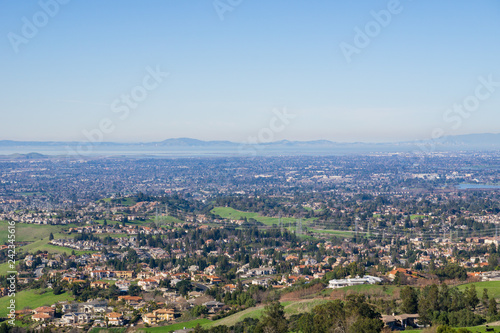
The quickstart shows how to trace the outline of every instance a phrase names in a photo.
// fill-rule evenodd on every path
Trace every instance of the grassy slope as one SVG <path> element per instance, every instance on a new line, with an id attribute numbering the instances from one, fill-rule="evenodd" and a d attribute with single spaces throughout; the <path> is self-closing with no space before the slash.
<path id="1" fill-rule="evenodd" d="M 15 228 L 16 242 L 32 242 L 26 245 L 17 247 L 17 252 L 28 252 L 33 253 L 39 250 L 42 251 L 47 251 L 51 253 L 64 253 L 71 254 L 72 249 L 68 248 L 60 247 L 49 244 L 49 235 L 52 233 L 55 239 L 73 237 L 62 233 L 63 230 L 67 229 L 72 226 L 66 225 L 42 225 L 34 224 L 16 223 Z M 0 221 L 0 244 L 4 244 L 8 239 L 8 223 L 5 221 Z M 0 266 L 0 275 L 5 275 L 8 268 L 8 264 L 3 262 Z M 76 254 L 91 253 L 95 251 L 75 251 Z"/>
<path id="2" fill-rule="evenodd" d="M 19 310 L 29 307 L 33 309 L 37 307 L 47 305 L 49 306 L 53 304 L 58 301 L 67 300 L 71 300 L 74 298 L 66 293 L 58 295 L 54 295 L 51 290 L 41 295 L 35 294 L 41 290 L 27 290 L 16 293 L 15 297 L 16 303 L 16 309 Z M 5 317 L 7 314 L 7 307 L 9 304 L 11 297 L 5 296 L 0 299 L 0 317 Z"/>
<path id="3" fill-rule="evenodd" d="M 114 327 L 107 328 L 103 328 L 95 327 L 89 332 L 92 333 L 100 333 L 98 332 L 107 333 L 122 333 L 126 331 L 126 328 L 112 328 Z"/>
<path id="4" fill-rule="evenodd" d="M 170 332 L 181 329 L 186 328 L 193 328 L 200 324 L 201 326 L 205 326 L 212 322 L 208 319 L 197 319 L 191 321 L 180 323 L 170 325 L 166 326 L 147 328 L 139 328 L 138 327 L 137 332 L 142 332 L 146 333 L 153 332 Z"/>
<path id="5" fill-rule="evenodd" d="M 227 317 L 207 324 L 207 326 L 216 326 L 223 325 L 230 326 L 234 325 L 238 322 L 243 320 L 246 318 L 259 318 L 262 316 L 265 306 L 261 305 L 256 307 L 250 308 Z M 330 301 L 326 299 L 307 299 L 309 300 L 293 301 L 280 302 L 284 307 L 285 314 L 289 316 L 310 311 L 316 306 Z"/>
<path id="6" fill-rule="evenodd" d="M 479 298 L 481 298 L 483 291 L 484 288 L 488 289 L 488 295 L 489 297 L 500 298 L 500 281 L 486 281 L 484 282 L 478 282 L 465 284 L 458 286 L 458 290 L 464 291 L 466 287 L 470 286 L 470 285 L 474 284 Z"/>
<path id="7" fill-rule="evenodd" d="M 228 207 L 215 207 L 211 212 L 224 218 L 233 219 L 239 220 L 237 219 L 242 219 L 246 217 L 248 219 L 252 218 L 266 225 L 271 226 L 274 224 L 277 225 L 279 224 L 279 219 L 274 217 L 270 217 L 262 216 L 260 214 L 252 212 L 247 212 L 241 211 Z M 295 225 L 297 219 L 288 217 L 281 218 L 283 223 L 290 223 Z M 311 218 L 303 221 L 303 223 L 312 222 Z"/>
<path id="8" fill-rule="evenodd" d="M 481 333 L 486 332 L 486 327 L 484 326 L 477 326 L 475 327 L 466 327 L 466 329 L 468 329 L 473 332 Z M 420 333 L 423 331 L 421 330 L 404 330 L 405 333 Z M 490 327 L 495 328 L 495 332 L 497 332 L 500 327 L 500 326 L 492 326 Z"/>
<path id="9" fill-rule="evenodd" d="M 45 225 L 30 224 L 20 223 L 16 223 L 15 227 L 16 241 L 22 242 L 27 241 L 32 241 L 44 239 L 49 237 L 50 233 L 56 234 L 61 232 L 67 226 Z M 8 240 L 8 223 L 5 221 L 0 221 L 0 244 L 2 244 Z"/>

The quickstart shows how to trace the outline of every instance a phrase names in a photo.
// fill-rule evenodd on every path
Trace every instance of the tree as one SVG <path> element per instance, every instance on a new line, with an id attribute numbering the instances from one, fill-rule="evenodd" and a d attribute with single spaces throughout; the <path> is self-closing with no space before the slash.
<path id="1" fill-rule="evenodd" d="M 497 267 L 499 259 L 499 255 L 496 253 L 491 253 L 488 259 L 488 265 L 489 265 L 491 269 L 495 269 Z"/>
<path id="2" fill-rule="evenodd" d="M 300 332 L 305 333 L 315 333 L 314 326 L 314 318 L 313 314 L 309 313 L 304 313 L 306 314 L 301 315 L 298 321 L 297 326 Z"/>
<path id="3" fill-rule="evenodd" d="M 326 303 L 326 304 L 316 306 L 311 313 L 314 313 L 314 328 L 313 332 L 323 332 L 334 331 L 338 329 L 340 331 L 346 331 L 346 315 L 343 302 L 339 300 L 334 300 L 336 301 Z"/>
<path id="4" fill-rule="evenodd" d="M 484 288 L 483 291 L 482 299 L 482 303 L 485 308 L 488 307 L 489 303 L 488 289 L 486 288 Z"/>
<path id="5" fill-rule="evenodd" d="M 9 327 L 5 322 L 1 324 L 0 327 L 0 333 L 8 333 L 9 331 Z"/>
<path id="6" fill-rule="evenodd" d="M 474 284 L 470 285 L 472 286 L 466 288 L 465 293 L 465 300 L 467 305 L 473 310 L 476 308 L 480 301 L 477 295 L 476 289 Z"/>
<path id="7" fill-rule="evenodd" d="M 49 240 L 53 240 L 54 238 L 53 233 L 52 235 L 52 231 L 49 236 Z"/>
<path id="8" fill-rule="evenodd" d="M 196 306 L 190 310 L 191 314 L 195 317 L 199 317 L 199 316 L 208 314 L 208 309 L 206 306 L 200 305 L 198 305 Z"/>
<path id="9" fill-rule="evenodd" d="M 404 313 L 412 314 L 417 313 L 418 309 L 418 295 L 416 291 L 413 287 L 408 286 L 404 286 L 401 290 L 400 296 L 402 300 L 401 311 Z"/>
<path id="10" fill-rule="evenodd" d="M 130 285 L 128 291 L 129 295 L 134 296 L 138 296 L 141 292 L 142 290 L 140 286 L 136 285 Z"/>
<path id="11" fill-rule="evenodd" d="M 498 315 L 497 304 L 496 300 L 492 297 L 489 301 L 488 310 L 488 316 L 492 317 L 490 318 L 494 318 Z"/>
<path id="12" fill-rule="evenodd" d="M 430 324 L 434 318 L 434 311 L 438 310 L 439 289 L 436 283 L 425 288 L 421 291 L 418 305 L 418 312 L 420 316 L 420 321 L 424 324 Z"/>
<path id="13" fill-rule="evenodd" d="M 260 332 L 264 333 L 268 332 L 279 333 L 284 333 L 288 332 L 288 323 L 285 317 L 284 308 L 278 301 L 274 301 L 265 307 L 264 314 L 262 318 L 260 323 L 256 326 L 256 332 Z"/>
<path id="14" fill-rule="evenodd" d="M 60 286 L 55 286 L 53 289 L 53 294 L 55 295 L 59 295 L 63 293 L 64 291 L 62 287 Z"/>
<path id="15" fill-rule="evenodd" d="M 176 287 L 180 294 L 184 296 L 186 296 L 190 290 L 191 291 L 193 288 L 193 287 L 190 281 L 186 280 L 182 280 L 176 284 Z"/>

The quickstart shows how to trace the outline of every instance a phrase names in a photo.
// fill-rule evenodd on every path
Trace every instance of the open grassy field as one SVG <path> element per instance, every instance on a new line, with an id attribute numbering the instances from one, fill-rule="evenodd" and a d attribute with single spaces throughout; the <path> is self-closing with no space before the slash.
<path id="1" fill-rule="evenodd" d="M 170 223 L 183 223 L 185 222 L 181 220 L 172 216 L 168 215 L 163 217 L 164 216 L 159 217 L 159 224 Z M 154 218 L 153 220 L 147 220 L 150 222 L 154 222 Z"/>
<path id="2" fill-rule="evenodd" d="M 479 297 L 480 299 L 483 293 L 483 289 L 486 288 L 488 291 L 488 295 L 489 297 L 493 297 L 497 299 L 500 298 L 500 281 L 487 281 L 483 282 L 480 282 L 470 283 L 457 286 L 459 290 L 464 291 L 466 287 L 470 286 L 470 285 L 474 284 Z"/>
<path id="3" fill-rule="evenodd" d="M 34 241 L 43 239 L 49 237 L 50 233 L 56 234 L 67 228 L 67 226 L 51 225 L 25 224 L 27 223 L 16 223 L 15 227 L 16 241 L 22 242 L 27 241 Z M 8 221 L 0 221 L 0 244 L 5 243 L 8 239 Z"/>
<path id="4" fill-rule="evenodd" d="M 254 307 L 250 308 L 229 316 L 212 322 L 207 324 L 209 327 L 221 325 L 231 326 L 234 325 L 238 322 L 243 320 L 246 318 L 257 318 L 257 319 L 261 317 L 265 307 L 261 305 L 261 306 Z"/>
<path id="5" fill-rule="evenodd" d="M 266 225 L 271 226 L 274 224 L 277 225 L 279 224 L 279 219 L 275 217 L 269 217 L 263 216 L 257 213 L 240 211 L 229 207 L 215 207 L 212 211 L 212 213 L 221 216 L 222 218 L 233 219 L 237 220 L 242 219 L 246 217 L 248 219 L 252 218 Z M 283 223 L 290 223 L 295 226 L 296 222 L 295 218 L 286 217 L 282 217 L 281 219 Z M 304 219 L 302 224 L 306 224 L 312 221 L 312 219 Z"/>
<path id="6" fill-rule="evenodd" d="M 90 329 L 90 333 L 121 333 L 126 331 L 128 329 L 124 328 L 111 328 L 113 327 L 107 328 L 100 328 L 96 327 L 91 330 Z"/>
<path id="7" fill-rule="evenodd" d="M 265 309 L 264 304 L 259 306 L 250 308 L 227 317 L 206 324 L 207 327 L 211 327 L 221 325 L 231 326 L 247 318 L 254 318 L 258 319 L 262 316 Z M 284 309 L 286 316 L 289 316 L 310 311 L 316 306 L 330 301 L 326 299 L 308 299 L 306 300 L 280 302 L 284 307 Z"/>
<path id="8" fill-rule="evenodd" d="M 137 203 L 136 201 L 131 198 L 119 198 L 117 199 L 105 198 L 101 200 L 107 203 L 111 203 L 112 201 L 112 200 L 116 203 L 120 205 L 128 207 L 133 206 Z"/>
<path id="9" fill-rule="evenodd" d="M 53 304 L 58 301 L 67 300 L 73 300 L 73 297 L 66 293 L 58 295 L 54 295 L 52 291 L 48 291 L 42 294 L 36 294 L 41 290 L 29 290 L 16 293 L 15 297 L 16 301 L 16 309 L 19 310 L 23 309 L 27 307 L 34 309 L 41 306 L 47 305 L 49 306 Z M 0 317 L 5 317 L 7 314 L 7 307 L 9 304 L 11 298 L 5 296 L 0 299 Z"/>
<path id="10" fill-rule="evenodd" d="M 364 285 L 358 285 L 346 287 L 338 289 L 336 290 L 350 291 L 358 293 L 368 294 L 379 293 L 383 293 L 387 295 L 392 295 L 397 288 L 398 290 L 398 286 L 389 285 L 385 286 L 381 285 L 372 285 L 366 284 Z"/>
<path id="11" fill-rule="evenodd" d="M 193 328 L 197 326 L 199 324 L 204 327 L 208 325 L 206 324 L 212 323 L 212 321 L 208 319 L 197 319 L 191 321 L 180 323 L 170 325 L 166 326 L 147 328 L 137 328 L 137 332 L 151 333 L 158 332 L 170 332 L 181 329 L 186 328 Z"/>
<path id="12" fill-rule="evenodd" d="M 320 295 L 324 296 L 328 296 L 333 294 L 341 298 L 345 295 L 353 293 L 357 293 L 374 296 L 393 296 L 396 292 L 396 296 L 399 291 L 400 287 L 389 285 L 370 285 L 358 285 L 335 289 L 331 289 L 327 288 L 321 291 Z"/>
<path id="13" fill-rule="evenodd" d="M 73 237 L 61 232 L 71 227 L 68 225 L 44 225 L 20 223 L 16 223 L 15 228 L 16 242 L 30 242 L 29 244 L 17 247 L 17 252 L 28 252 L 33 253 L 39 250 L 42 251 L 47 251 L 51 253 L 64 253 L 71 254 L 72 249 L 68 248 L 60 247 L 49 244 L 49 237 L 52 232 L 55 239 Z M 4 244 L 8 239 L 8 221 L 0 221 L 0 244 Z M 0 275 L 5 275 L 8 268 L 7 262 L 0 264 Z M 93 251 L 75 251 L 75 253 L 79 254 L 90 253 Z"/>

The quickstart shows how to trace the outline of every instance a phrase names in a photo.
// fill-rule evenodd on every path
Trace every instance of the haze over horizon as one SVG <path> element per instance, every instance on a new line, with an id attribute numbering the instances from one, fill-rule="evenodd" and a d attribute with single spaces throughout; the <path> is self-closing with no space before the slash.
<path id="1" fill-rule="evenodd" d="M 500 37 L 500 5 L 497 1 L 469 2 L 378 1 L 302 3 L 250 1 L 208 1 L 174 2 L 150 1 L 146 4 L 128 0 L 103 3 L 93 0 L 84 2 L 47 0 L 27 2 L 3 0 L 0 16 L 0 29 L 4 37 L 0 43 L 0 59 L 4 65 L 0 82 L 2 90 L 0 140 L 39 141 L 84 141 L 93 138 L 108 142 L 152 142 L 184 137 L 206 140 L 248 141 L 249 137 L 261 137 L 258 142 L 286 140 L 327 140 L 339 142 L 390 142 L 431 139 L 437 136 L 500 132 Z"/>

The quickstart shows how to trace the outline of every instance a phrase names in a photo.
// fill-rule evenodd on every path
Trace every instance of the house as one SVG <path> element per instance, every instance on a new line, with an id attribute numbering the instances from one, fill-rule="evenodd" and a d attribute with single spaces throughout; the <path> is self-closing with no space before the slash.
<path id="1" fill-rule="evenodd" d="M 391 271 L 387 273 L 387 277 L 392 281 L 395 279 L 397 273 L 399 273 L 405 276 L 409 277 L 412 275 L 412 271 L 408 269 L 404 268 L 396 268 Z"/>
<path id="2" fill-rule="evenodd" d="M 256 279 L 251 281 L 252 284 L 255 285 L 263 286 L 267 287 L 269 284 L 271 280 L 270 278 L 263 278 L 259 279 Z"/>
<path id="3" fill-rule="evenodd" d="M 217 276 L 211 275 L 206 277 L 210 280 L 211 284 L 218 284 L 222 282 L 221 278 Z"/>
<path id="4" fill-rule="evenodd" d="M 129 279 L 133 278 L 133 271 L 115 271 L 113 272 L 115 276 L 116 277 L 122 279 Z"/>
<path id="5" fill-rule="evenodd" d="M 79 311 L 77 312 L 89 313 L 87 314 L 92 314 L 93 317 L 100 317 L 106 312 L 106 308 L 108 303 L 107 300 L 101 299 L 97 300 L 94 300 L 88 301 L 85 303 L 80 303 L 79 306 Z"/>
<path id="6" fill-rule="evenodd" d="M 230 292 L 231 293 L 235 291 L 237 287 L 237 286 L 233 284 L 226 284 L 223 288 L 226 292 Z"/>
<path id="7" fill-rule="evenodd" d="M 400 315 L 382 315 L 382 320 L 386 326 L 393 330 L 405 330 L 405 328 L 409 326 L 414 328 L 418 326 L 416 322 L 419 318 L 419 314 L 402 314 Z"/>
<path id="8" fill-rule="evenodd" d="M 142 297 L 140 296 L 131 296 L 128 295 L 124 296 L 118 296 L 118 300 L 123 300 L 127 302 L 127 303 L 132 302 L 138 302 L 142 301 Z"/>
<path id="9" fill-rule="evenodd" d="M 114 284 L 120 289 L 118 290 L 126 292 L 128 291 L 131 284 L 131 282 L 122 280 L 120 281 L 118 281 Z"/>
<path id="10" fill-rule="evenodd" d="M 173 309 L 157 309 L 150 313 L 143 315 L 143 320 L 144 322 L 149 324 L 153 324 L 164 321 L 170 321 L 174 320 L 175 314 L 175 310 Z"/>
<path id="11" fill-rule="evenodd" d="M 47 313 L 37 313 L 33 315 L 32 316 L 32 320 L 37 321 L 39 321 L 44 322 L 49 320 L 53 318 L 52 316 L 51 316 Z"/>
<path id="12" fill-rule="evenodd" d="M 90 283 L 92 288 L 104 289 L 108 289 L 109 287 L 109 283 L 102 281 L 95 281 Z"/>
<path id="13" fill-rule="evenodd" d="M 107 304 L 107 300 L 101 299 L 97 300 L 91 300 L 84 303 L 72 302 L 67 302 L 61 303 L 62 307 L 62 312 L 66 314 L 67 313 L 82 313 L 90 315 L 94 318 L 97 317 L 102 317 L 106 310 Z"/>
<path id="14" fill-rule="evenodd" d="M 73 324 L 86 324 L 90 322 L 90 317 L 85 313 L 65 313 L 61 318 L 61 323 L 68 325 Z"/>
<path id="15" fill-rule="evenodd" d="M 114 272 L 105 270 L 95 270 L 91 272 L 91 278 L 97 279 L 110 278 L 114 277 Z"/>
<path id="16" fill-rule="evenodd" d="M 46 306 L 42 306 L 35 309 L 34 312 L 36 314 L 47 314 L 51 317 L 49 318 L 54 318 L 55 310 L 54 308 Z"/>
<path id="17" fill-rule="evenodd" d="M 152 313 L 147 313 L 142 316 L 142 320 L 145 321 L 143 322 L 150 325 L 155 324 L 157 323 L 157 319 L 155 315 Z"/>
<path id="18" fill-rule="evenodd" d="M 123 315 L 120 313 L 114 312 L 110 312 L 112 313 L 107 313 L 106 316 L 105 316 L 109 325 L 118 326 L 119 326 L 123 325 L 124 321 L 123 319 Z"/>
<path id="19" fill-rule="evenodd" d="M 154 289 L 159 286 L 157 280 L 148 278 L 149 279 L 143 279 L 138 282 L 138 286 L 140 286 L 145 291 Z"/>
<path id="20" fill-rule="evenodd" d="M 204 306 L 208 308 L 209 313 L 215 313 L 223 308 L 225 305 L 224 303 L 215 301 L 210 301 L 202 304 Z"/>

